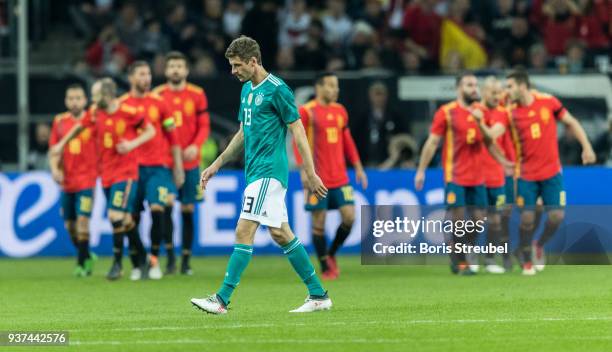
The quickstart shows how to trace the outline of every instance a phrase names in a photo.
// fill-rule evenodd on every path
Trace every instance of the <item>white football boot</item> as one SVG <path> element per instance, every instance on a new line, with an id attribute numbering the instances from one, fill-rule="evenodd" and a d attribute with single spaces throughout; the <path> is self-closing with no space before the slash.
<path id="1" fill-rule="evenodd" d="M 192 305 L 203 311 L 211 314 L 215 314 L 220 315 L 227 314 L 227 309 L 226 307 L 217 296 L 216 293 L 205 298 L 193 298 L 189 301 L 191 301 Z"/>
<path id="2" fill-rule="evenodd" d="M 326 294 L 324 297 L 316 298 L 310 296 L 306 299 L 304 304 L 298 308 L 290 311 L 290 313 L 308 313 L 317 311 L 330 310 L 332 306 L 332 302 L 330 298 Z"/>

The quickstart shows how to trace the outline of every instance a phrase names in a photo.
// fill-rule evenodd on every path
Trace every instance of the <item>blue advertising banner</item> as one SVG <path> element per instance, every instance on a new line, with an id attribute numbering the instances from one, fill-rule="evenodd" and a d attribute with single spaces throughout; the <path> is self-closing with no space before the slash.
<path id="1" fill-rule="evenodd" d="M 30 172 L 26 173 L 0 173 L 0 256 L 19 257 L 44 256 L 64 256 L 73 255 L 74 251 L 60 215 L 60 190 L 47 172 Z M 193 250 L 195 255 L 212 254 L 227 254 L 231 252 L 234 239 L 233 231 L 239 215 L 242 195 L 245 184 L 243 173 L 239 171 L 227 171 L 219 173 L 209 184 L 204 202 L 197 206 L 195 227 L 196 235 Z M 429 170 L 423 191 L 415 192 L 413 185 L 414 170 L 373 171 L 368 170 L 369 186 L 366 191 L 354 184 L 357 213 L 353 230 L 346 243 L 343 253 L 358 253 L 360 248 L 360 205 L 435 205 L 443 203 L 444 195 L 441 170 Z M 612 169 L 600 167 L 567 168 L 563 171 L 568 205 L 599 205 L 612 204 Z M 303 208 L 304 196 L 298 172 L 291 172 L 286 200 L 290 223 L 295 233 L 305 245 L 310 246 L 310 218 Z M 104 197 L 99 186 L 96 191 L 90 229 L 90 243 L 95 252 L 102 255 L 110 255 L 112 244 L 111 226 L 106 218 Z M 279 254 L 279 250 L 265 230 L 262 226 L 255 237 L 255 252 L 260 253 Z M 141 236 L 146 245 L 150 244 L 148 235 L 151 224 L 149 214 L 144 214 L 140 227 Z M 339 214 L 332 212 L 327 216 L 326 231 L 332 237 L 339 222 Z M 180 210 L 175 206 L 174 219 L 175 223 L 174 243 L 180 247 Z"/>

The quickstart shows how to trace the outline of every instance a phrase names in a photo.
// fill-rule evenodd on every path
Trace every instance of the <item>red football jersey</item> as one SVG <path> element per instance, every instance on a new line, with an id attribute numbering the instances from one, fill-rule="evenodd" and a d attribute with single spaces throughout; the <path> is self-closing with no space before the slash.
<path id="1" fill-rule="evenodd" d="M 529 181 L 541 181 L 553 177 L 561 171 L 561 165 L 559 157 L 556 122 L 563 116 L 566 110 L 558 99 L 552 96 L 540 93 L 531 93 L 534 100 L 529 106 L 521 106 L 513 104 L 509 107 L 516 146 L 516 152 L 520 168 L 520 177 Z"/>
<path id="2" fill-rule="evenodd" d="M 444 138 L 442 149 L 442 162 L 444 173 L 444 179 L 445 183 L 451 182 L 461 186 L 472 186 L 483 185 L 485 180 L 482 171 L 482 162 L 483 154 L 486 152 L 482 136 L 476 120 L 466 108 L 460 105 L 459 101 L 453 101 L 442 106 L 438 109 L 434 116 L 430 132 Z"/>
<path id="3" fill-rule="evenodd" d="M 97 175 L 97 162 L 95 138 L 92 128 L 85 128 L 80 134 L 72 139 L 66 146 L 63 151 L 62 160 L 64 175 L 64 180 L 62 187 L 65 192 L 71 193 L 95 187 Z M 69 111 L 56 116 L 53 121 L 49 143 L 50 147 L 56 144 L 77 124 L 88 117 L 85 111 L 81 119 L 74 117 Z"/>
<path id="4" fill-rule="evenodd" d="M 138 179 L 138 158 L 137 151 L 133 150 L 126 154 L 119 154 L 116 150 L 116 145 L 123 140 L 131 140 L 137 137 L 137 130 L 145 121 L 143 116 L 139 113 L 136 107 L 121 103 L 117 111 L 111 114 L 101 109 L 96 109 L 92 108 L 83 123 L 83 127 L 95 127 L 97 146 L 100 156 L 100 163 L 99 167 L 101 174 L 103 187 L 109 187 L 113 184 L 124 181 Z"/>
<path id="5" fill-rule="evenodd" d="M 208 110 L 208 104 L 206 95 L 203 89 L 195 85 L 188 83 L 184 89 L 178 91 L 172 90 L 167 83 L 155 88 L 154 92 L 162 97 L 174 116 L 177 134 L 180 144 L 183 149 L 192 144 L 198 146 L 198 153 L 196 158 L 191 161 L 184 161 L 183 165 L 185 170 L 189 170 L 198 167 L 200 162 L 200 148 L 208 137 L 210 130 L 210 120 Z"/>
<path id="6" fill-rule="evenodd" d="M 348 126 L 348 113 L 342 104 L 334 103 L 323 105 L 316 100 L 312 100 L 299 108 L 299 113 L 306 130 L 307 137 L 310 145 L 314 160 L 315 170 L 327 188 L 335 188 L 345 185 L 349 182 L 346 165 L 346 157 L 353 164 L 359 161 L 359 156 Z M 302 159 L 294 142 L 294 151 L 297 164 L 302 165 Z"/>
<path id="7" fill-rule="evenodd" d="M 495 142 L 508 160 L 513 160 L 513 154 L 514 154 L 511 142 L 508 145 L 509 132 L 509 121 L 507 111 L 501 106 L 499 106 L 494 109 L 490 109 L 483 106 L 485 124 L 490 127 L 498 123 L 503 125 L 506 130 L 504 134 L 497 138 Z M 483 159 L 482 169 L 484 173 L 486 187 L 493 188 L 502 187 L 505 183 L 505 174 L 503 166 L 496 160 L 493 157 L 485 148 Z M 511 147 L 511 151 L 507 149 Z"/>
<path id="8" fill-rule="evenodd" d="M 137 108 L 140 115 L 145 116 L 155 129 L 156 133 L 154 137 L 143 145 L 136 149 L 138 156 L 140 165 L 147 166 L 166 166 L 173 165 L 173 161 L 169 146 L 178 144 L 172 114 L 163 99 L 158 95 L 150 92 L 143 97 L 136 97 L 127 92 L 120 99 L 120 101 Z M 163 126 L 168 123 L 168 127 Z"/>

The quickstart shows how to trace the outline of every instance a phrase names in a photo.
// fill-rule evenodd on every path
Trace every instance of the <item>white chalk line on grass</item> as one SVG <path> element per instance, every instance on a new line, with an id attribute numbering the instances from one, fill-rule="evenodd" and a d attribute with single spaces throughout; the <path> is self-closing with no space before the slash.
<path id="1" fill-rule="evenodd" d="M 345 321 L 299 322 L 292 323 L 288 322 L 280 323 L 249 323 L 229 324 L 225 325 L 221 324 L 199 324 L 192 326 L 169 326 L 147 327 L 118 328 L 104 329 L 104 331 L 119 332 L 135 332 L 158 331 L 175 331 L 209 329 L 231 329 L 254 328 L 287 327 L 314 326 L 318 327 L 325 326 L 366 325 L 379 325 L 383 326 L 396 325 L 417 325 L 440 324 L 488 324 L 503 323 L 501 324 L 516 323 L 551 322 L 584 321 L 612 321 L 612 317 L 584 317 L 580 318 L 560 317 L 550 317 L 548 318 L 540 318 L 518 319 L 507 318 L 495 319 L 464 319 L 442 320 L 397 320 L 375 321 Z M 68 330 L 71 332 L 89 332 L 93 331 L 100 332 L 99 328 L 95 329 L 82 329 Z"/>
<path id="2" fill-rule="evenodd" d="M 455 342 L 459 340 L 473 340 L 473 337 L 468 337 L 458 336 L 456 337 L 441 337 L 417 339 L 397 338 L 393 339 L 385 338 L 374 338 L 370 339 L 364 338 L 347 338 L 313 339 L 309 338 L 301 339 L 261 339 L 257 338 L 247 339 L 233 339 L 229 340 L 223 339 L 179 339 L 171 340 L 167 339 L 163 340 L 137 340 L 121 341 L 115 340 L 101 341 L 70 341 L 69 345 L 151 345 L 168 344 L 177 345 L 200 344 L 352 344 L 400 344 L 424 342 Z M 612 341 L 612 336 L 565 336 L 561 337 L 555 337 L 555 340 L 605 341 Z M 499 337 L 488 336 L 477 339 L 480 341 L 496 341 L 525 340 L 525 338 L 520 336 L 510 337 L 507 336 Z M 550 337 L 529 337 L 530 340 L 535 340 L 542 339 L 550 341 Z"/>

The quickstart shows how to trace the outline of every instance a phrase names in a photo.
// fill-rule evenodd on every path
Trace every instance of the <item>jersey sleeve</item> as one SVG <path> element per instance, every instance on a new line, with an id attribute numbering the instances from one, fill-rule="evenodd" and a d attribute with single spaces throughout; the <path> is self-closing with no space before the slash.
<path id="1" fill-rule="evenodd" d="M 84 128 L 94 128 L 95 126 L 95 119 L 94 121 L 95 115 L 95 108 L 91 107 L 89 110 L 85 111 L 85 115 L 81 121 L 81 126 Z"/>
<path id="2" fill-rule="evenodd" d="M 446 125 L 446 116 L 445 111 L 441 108 L 439 109 L 438 109 L 434 116 L 430 130 L 430 133 L 433 134 L 440 136 L 443 136 L 447 126 Z"/>
<path id="3" fill-rule="evenodd" d="M 51 131 L 49 139 L 49 147 L 51 147 L 56 144 L 57 144 L 60 139 L 58 135 L 58 130 L 57 132 L 58 126 L 58 120 L 60 120 L 56 117 L 53 121 L 51 129 Z"/>
<path id="4" fill-rule="evenodd" d="M 357 148 L 349 128 L 348 113 L 344 107 L 342 107 L 342 115 L 344 120 L 343 123 L 343 139 L 342 137 L 344 154 L 353 166 L 358 162 L 360 162 L 360 158 L 358 153 Z"/>
<path id="5" fill-rule="evenodd" d="M 281 85 L 274 94 L 272 98 L 272 102 L 273 106 L 280 116 L 282 120 L 285 124 L 289 124 L 296 121 L 301 117 L 298 113 L 297 108 L 294 101 L 294 97 L 289 87 L 285 85 Z"/>
<path id="6" fill-rule="evenodd" d="M 210 131 L 210 118 L 208 108 L 208 103 L 207 98 L 203 90 L 202 93 L 198 95 L 196 110 L 196 116 L 197 132 L 192 142 L 199 147 L 205 142 L 209 135 Z"/>
<path id="7" fill-rule="evenodd" d="M 549 100 L 550 101 L 551 109 L 556 120 L 560 120 L 567 110 L 565 108 L 558 98 L 551 96 Z"/>

